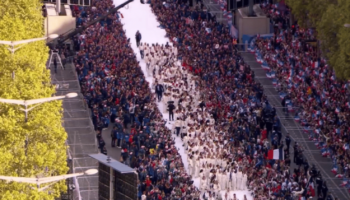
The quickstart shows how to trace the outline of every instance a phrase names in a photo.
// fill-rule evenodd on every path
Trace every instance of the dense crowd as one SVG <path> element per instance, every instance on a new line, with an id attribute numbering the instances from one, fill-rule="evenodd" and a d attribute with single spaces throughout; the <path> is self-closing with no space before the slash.
<path id="1" fill-rule="evenodd" d="M 322 153 L 322 156 L 331 158 L 333 163 L 333 167 L 332 171 L 337 177 L 345 179 L 342 185 L 350 189 L 349 178 L 350 157 L 349 150 L 350 128 L 349 116 L 350 110 L 349 87 L 349 81 L 345 81 L 337 80 L 334 72 L 327 64 L 326 60 L 321 57 L 316 45 L 314 29 L 304 29 L 295 24 L 289 25 L 289 11 L 281 12 L 276 8 L 279 6 L 272 4 L 263 4 L 262 6 L 265 11 L 271 18 L 276 27 L 274 37 L 269 39 L 257 38 L 255 42 L 256 55 L 264 60 L 268 74 L 275 74 L 274 84 L 281 90 L 281 97 L 288 101 L 290 105 L 300 108 L 296 111 L 295 120 L 301 123 L 304 128 L 304 132 L 309 135 L 310 140 L 313 140 Z"/>
<path id="2" fill-rule="evenodd" d="M 254 81 L 254 74 L 244 62 L 234 48 L 232 39 L 229 35 L 226 27 L 216 22 L 205 12 L 198 9 L 198 7 L 192 8 L 176 3 L 170 3 L 163 6 L 161 1 L 156 1 L 151 5 L 162 27 L 167 31 L 167 35 L 178 48 L 183 67 L 193 74 L 201 77 L 201 82 L 197 84 L 199 89 L 203 94 L 202 102 L 213 116 L 215 123 L 215 130 L 213 136 L 217 138 L 223 137 L 222 142 L 227 142 L 227 146 L 232 147 L 227 156 L 238 164 L 248 175 L 248 183 L 256 199 L 273 198 L 292 198 L 291 192 L 300 190 L 301 197 L 314 196 L 313 187 L 309 187 L 317 175 L 307 176 L 307 171 L 315 171 L 314 167 L 309 168 L 307 161 L 303 157 L 297 142 L 294 146 L 294 162 L 300 167 L 295 169 L 293 175 L 283 172 L 290 172 L 289 166 L 289 137 L 287 137 L 288 144 L 286 148 L 286 161 L 265 160 L 268 149 L 278 149 L 282 150 L 284 146 L 275 109 L 268 102 L 261 86 Z M 323 191 L 319 186 L 318 193 L 326 198 L 327 192 L 326 184 Z M 277 186 L 290 184 L 296 187 L 279 187 Z M 221 159 L 220 154 L 214 155 L 214 159 Z M 249 161 L 247 165 L 243 164 L 247 156 Z M 220 165 L 220 169 L 228 169 Z M 268 174 L 266 169 L 272 169 Z M 275 179 L 269 176 L 280 177 Z M 260 178 L 262 174 L 268 175 Z M 238 167 L 236 163 L 232 167 Z"/>
<path id="3" fill-rule="evenodd" d="M 218 195 L 220 190 L 228 191 L 247 188 L 253 193 L 254 199 L 293 199 L 293 195 L 314 196 L 313 183 L 319 175 L 314 167 L 309 167 L 303 156 L 298 143 L 294 143 L 294 161 L 299 167 L 292 171 L 289 151 L 291 144 L 289 136 L 282 138 L 279 122 L 274 108 L 268 101 L 260 84 L 254 81 L 254 73 L 244 61 L 234 47 L 233 41 L 226 26 L 216 22 L 215 17 L 204 11 L 198 6 L 191 8 L 179 1 L 163 3 L 159 0 L 152 0 L 151 6 L 161 25 L 165 29 L 173 47 L 156 47 L 146 49 L 144 44 L 139 45 L 144 54 L 151 49 L 158 49 L 159 53 L 157 62 L 144 55 L 149 64 L 148 75 L 154 77 L 154 83 L 151 87 L 157 95 L 152 93 L 129 42 L 120 21 L 120 14 L 111 15 L 106 19 L 88 28 L 74 39 L 76 53 L 75 63 L 83 94 L 92 112 L 92 117 L 101 151 L 105 153 L 105 144 L 101 132 L 110 125 L 114 127 L 111 133 L 112 145 L 121 148 L 123 162 L 139 172 L 139 199 L 236 199 L 236 196 Z M 114 6 L 111 0 L 92 0 L 92 8 L 75 9 L 79 25 L 83 26 L 86 22 L 104 14 Z M 157 106 L 156 101 L 162 101 L 168 106 L 166 112 L 173 113 L 175 120 L 172 131 L 165 127 L 166 122 Z M 172 138 L 177 135 L 183 139 L 189 159 L 189 167 L 184 165 Z M 267 160 L 269 150 L 277 149 L 284 153 L 285 160 Z M 232 183 L 232 174 L 241 180 L 245 177 L 244 186 Z M 325 199 L 327 192 L 326 184 L 316 190 Z M 198 177 L 202 180 L 200 188 L 194 187 L 192 179 Z M 227 181 L 219 181 L 218 177 L 228 176 Z M 211 154 L 203 153 L 207 148 L 216 153 Z"/>

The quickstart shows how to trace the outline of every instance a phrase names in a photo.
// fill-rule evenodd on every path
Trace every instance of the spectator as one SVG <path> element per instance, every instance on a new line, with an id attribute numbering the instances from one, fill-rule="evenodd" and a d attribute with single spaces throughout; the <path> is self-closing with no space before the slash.
<path id="1" fill-rule="evenodd" d="M 349 130 L 350 125 L 347 120 L 350 109 L 348 84 L 349 85 L 348 81 L 337 80 L 335 76 L 335 72 L 328 66 L 324 58 L 319 57 L 318 48 L 311 43 L 315 41 L 315 31 L 312 29 L 304 29 L 295 24 L 289 26 L 290 11 L 280 12 L 275 4 L 262 4 L 261 6 L 265 12 L 269 15 L 274 23 L 279 25 L 276 27 L 274 36 L 270 39 L 258 38 L 252 42 L 252 49 L 259 59 L 264 58 L 261 62 L 267 67 L 268 73 L 275 73 L 274 83 L 280 91 L 280 95 L 282 99 L 282 106 L 287 108 L 288 112 L 292 111 L 296 106 L 298 109 L 295 113 L 295 120 L 301 124 L 304 128 L 304 132 L 309 135 L 310 140 L 313 140 L 317 146 L 321 151 L 322 156 L 332 158 L 334 165 L 332 171 L 337 177 L 341 178 L 349 176 L 348 166 L 341 163 L 348 163 L 350 159 L 349 148 Z M 346 177 L 344 186 L 348 185 L 349 180 Z M 326 198 L 325 194 L 322 198 Z"/>
<path id="2" fill-rule="evenodd" d="M 156 198 L 171 199 L 176 198 L 199 199 L 200 195 L 206 197 L 216 197 L 221 190 L 229 190 L 234 187 L 241 189 L 250 188 L 256 199 L 275 198 L 281 194 L 279 185 L 285 178 L 296 183 L 299 188 L 306 185 L 302 182 L 306 177 L 297 170 L 293 175 L 289 173 L 289 166 L 282 161 L 266 159 L 271 142 L 275 142 L 276 148 L 283 148 L 279 140 L 280 136 L 271 138 L 276 112 L 263 94 L 261 85 L 255 82 L 253 72 L 243 60 L 234 47 L 228 29 L 207 12 L 190 8 L 179 1 L 169 2 L 164 6 L 160 0 L 154 0 L 151 5 L 154 12 L 171 41 L 175 44 L 174 47 L 144 44 L 145 59 L 148 64 L 147 74 L 157 80 L 157 85 L 152 86 L 152 91 L 156 90 L 157 95 L 152 94 L 123 30 L 118 13 L 88 28 L 80 35 L 75 38 L 77 54 L 74 59 L 82 91 L 93 114 L 93 122 L 98 135 L 99 142 L 103 141 L 101 133 L 107 115 L 117 130 L 117 146 L 121 146 L 121 158 L 124 163 L 136 168 L 139 175 L 141 198 Z M 86 8 L 78 11 L 81 26 L 105 13 L 114 6 L 110 0 L 92 1 L 94 9 Z M 173 126 L 174 130 L 168 130 L 155 102 L 167 98 L 172 98 L 175 106 L 174 118 L 178 119 Z M 192 164 L 191 169 L 188 173 L 174 144 L 172 132 L 181 133 Z M 201 177 L 202 195 L 193 185 L 192 177 Z M 228 188 L 229 177 L 233 172 L 236 182 L 231 181 Z M 256 117 L 261 110 L 261 119 Z M 262 130 L 266 130 L 266 134 L 263 138 Z M 161 59 L 155 63 L 157 55 Z M 298 151 L 298 156 L 303 154 Z"/>

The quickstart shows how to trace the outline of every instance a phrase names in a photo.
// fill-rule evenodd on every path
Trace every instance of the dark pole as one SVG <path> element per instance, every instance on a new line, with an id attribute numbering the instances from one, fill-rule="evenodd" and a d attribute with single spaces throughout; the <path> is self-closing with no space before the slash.
<path id="1" fill-rule="evenodd" d="M 249 7 L 248 16 L 251 16 L 249 17 L 254 16 L 253 5 L 254 7 L 254 0 L 249 0 Z"/>

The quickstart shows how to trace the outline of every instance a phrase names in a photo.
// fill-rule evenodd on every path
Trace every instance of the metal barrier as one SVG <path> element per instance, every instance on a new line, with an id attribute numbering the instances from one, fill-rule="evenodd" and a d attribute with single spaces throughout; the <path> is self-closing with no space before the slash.
<path id="1" fill-rule="evenodd" d="M 226 11 L 225 1 L 223 0 L 203 0 L 203 2 L 207 9 L 206 10 L 211 13 L 211 14 L 216 16 L 217 21 L 223 23 L 223 24 L 227 24 L 230 20 L 227 15 L 231 12 L 229 12 Z"/>
<path id="2" fill-rule="evenodd" d="M 69 99 L 65 99 L 62 101 L 63 111 L 63 125 L 68 135 L 67 143 L 69 146 L 69 151 L 68 156 L 72 161 L 72 165 L 73 173 L 77 173 L 82 172 L 88 169 L 95 169 L 98 167 L 98 163 L 87 155 L 98 153 L 96 135 L 93 124 L 92 123 L 90 111 L 81 92 L 80 84 L 76 72 L 75 67 L 72 62 L 72 57 L 67 57 L 67 63 L 64 70 L 60 69 L 55 73 L 51 70 L 52 84 L 66 86 L 63 88 L 59 87 L 55 90 L 57 95 L 63 95 L 69 92 L 75 92 L 79 94 L 78 98 Z M 74 179 L 73 180 L 76 189 L 73 192 L 73 199 L 78 200 L 83 200 L 87 199 L 91 200 L 98 199 L 98 176 L 82 176 Z"/>

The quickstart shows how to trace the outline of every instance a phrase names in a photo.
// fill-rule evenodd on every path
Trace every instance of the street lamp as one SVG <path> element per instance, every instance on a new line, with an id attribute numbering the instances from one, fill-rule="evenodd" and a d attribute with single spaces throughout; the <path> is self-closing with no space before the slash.
<path id="1" fill-rule="evenodd" d="M 13 55 L 14 53 L 14 52 L 22 47 L 26 44 L 38 41 L 45 40 L 49 38 L 52 39 L 54 39 L 60 36 L 57 34 L 52 34 L 47 37 L 37 38 L 30 39 L 17 41 L 1 41 L 0 39 L 0 44 L 7 45 L 9 46 L 8 49 Z M 16 45 L 22 45 L 16 48 L 15 47 Z"/>
<path id="2" fill-rule="evenodd" d="M 0 98 L 0 103 L 3 103 L 20 105 L 24 106 L 24 109 L 22 108 L 19 109 L 25 112 L 25 120 L 27 123 L 28 112 L 43 103 L 56 100 L 67 98 L 73 98 L 79 95 L 76 93 L 68 93 L 68 94 L 61 96 L 57 96 L 45 98 L 36 99 L 28 100 L 24 100 L 6 99 Z M 35 106 L 29 108 L 27 107 L 31 105 L 33 105 Z M 39 105 L 35 105 L 33 104 L 37 104 Z"/>
<path id="3" fill-rule="evenodd" d="M 20 177 L 0 176 L 0 180 L 4 180 L 8 182 L 15 182 L 22 183 L 35 184 L 37 185 L 37 189 L 38 191 L 42 191 L 46 189 L 59 181 L 64 180 L 70 178 L 86 175 L 92 175 L 97 174 L 98 170 L 96 169 L 89 169 L 84 172 L 80 173 L 69 174 L 57 176 L 48 177 L 40 178 L 32 178 Z M 40 185 L 47 183 L 52 183 L 44 187 L 40 188 Z"/>

